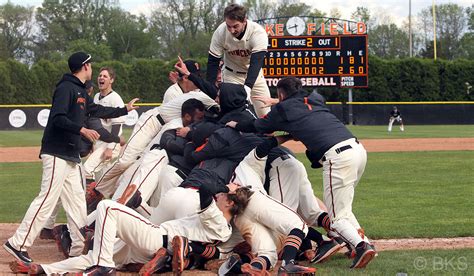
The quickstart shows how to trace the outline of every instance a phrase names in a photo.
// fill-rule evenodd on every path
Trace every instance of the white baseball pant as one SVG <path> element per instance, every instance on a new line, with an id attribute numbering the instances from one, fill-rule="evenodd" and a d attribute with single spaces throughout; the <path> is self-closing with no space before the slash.
<path id="1" fill-rule="evenodd" d="M 81 176 L 80 165 L 74 162 L 69 161 L 47 154 L 41 154 L 43 168 L 42 181 L 40 191 L 37 197 L 31 203 L 20 225 L 15 233 L 8 241 L 17 250 L 23 250 L 30 247 L 51 215 L 60 197 L 67 216 L 68 227 L 70 231 L 72 242 L 70 250 L 70 256 L 76 256 L 81 255 L 84 244 L 83 245 L 84 238 L 78 230 L 86 224 L 86 210 L 85 193 L 83 189 Z"/>
<path id="2" fill-rule="evenodd" d="M 355 216 L 352 211 L 352 204 L 354 196 L 354 190 L 363 174 L 367 160 L 367 153 L 363 146 L 356 139 L 352 138 L 335 145 L 324 154 L 323 168 L 324 201 L 328 209 L 328 213 L 331 219 L 331 226 L 334 231 L 351 243 L 354 247 L 363 240 L 359 235 L 357 230 L 361 228 Z M 352 147 L 339 153 L 335 150 L 349 145 Z"/>

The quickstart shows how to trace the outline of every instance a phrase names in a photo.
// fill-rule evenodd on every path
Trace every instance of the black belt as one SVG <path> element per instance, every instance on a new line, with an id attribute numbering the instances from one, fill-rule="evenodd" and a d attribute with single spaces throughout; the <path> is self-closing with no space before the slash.
<path id="1" fill-rule="evenodd" d="M 176 170 L 176 174 L 182 178 L 184 181 L 187 177 L 186 172 L 185 174 L 182 170 L 178 169 Z"/>
<path id="2" fill-rule="evenodd" d="M 224 66 L 225 68 L 226 69 L 232 72 L 239 74 L 248 74 L 246 72 L 242 72 L 234 70 L 226 66 Z"/>
<path id="3" fill-rule="evenodd" d="M 340 147 L 336 149 L 335 150 L 337 154 L 338 154 L 344 151 L 352 148 L 352 146 L 350 145 L 347 145 Z M 326 161 L 326 157 L 324 155 L 321 160 L 321 161 L 325 162 L 323 161 Z"/>
<path id="4" fill-rule="evenodd" d="M 165 125 L 165 121 L 164 120 L 159 113 L 158 115 L 157 113 L 156 118 L 157 118 L 159 122 L 162 126 Z"/>

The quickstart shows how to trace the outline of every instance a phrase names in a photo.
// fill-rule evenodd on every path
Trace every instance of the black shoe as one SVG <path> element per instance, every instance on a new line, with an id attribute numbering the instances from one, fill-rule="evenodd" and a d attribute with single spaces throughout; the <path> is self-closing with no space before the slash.
<path id="1" fill-rule="evenodd" d="M 314 275 L 316 271 L 316 268 L 297 265 L 295 263 L 291 262 L 283 266 L 281 266 L 278 271 L 278 275 L 280 276 L 297 275 Z"/>
<path id="2" fill-rule="evenodd" d="M 329 240 L 331 241 L 323 241 L 318 247 L 316 251 L 315 257 L 310 260 L 311 263 L 318 263 L 322 262 L 326 260 L 331 256 L 339 251 L 343 246 L 342 246 L 334 240 Z"/>
<path id="3" fill-rule="evenodd" d="M 32 259 L 31 259 L 26 251 L 21 251 L 14 249 L 8 241 L 3 245 L 3 246 L 5 250 L 17 259 L 23 262 L 27 263 L 31 263 L 32 261 Z"/>
<path id="4" fill-rule="evenodd" d="M 55 240 L 53 231 L 52 229 L 44 228 L 43 228 L 40 233 L 40 239 L 45 240 Z"/>
<path id="5" fill-rule="evenodd" d="M 84 271 L 83 276 L 115 276 L 116 274 L 116 269 L 112 267 L 97 266 L 93 266 Z"/>
<path id="6" fill-rule="evenodd" d="M 69 258 L 69 255 L 72 242 L 69 231 L 67 227 L 67 225 L 63 224 L 62 225 L 58 225 L 53 228 L 53 231 L 56 243 L 59 251 L 63 254 L 65 258 Z"/>
<path id="7" fill-rule="evenodd" d="M 355 251 L 356 251 L 355 259 L 354 259 L 353 263 L 350 268 L 365 268 L 368 263 L 375 257 L 376 253 L 376 252 L 373 246 L 365 242 L 362 242 L 362 244 L 357 246 Z"/>

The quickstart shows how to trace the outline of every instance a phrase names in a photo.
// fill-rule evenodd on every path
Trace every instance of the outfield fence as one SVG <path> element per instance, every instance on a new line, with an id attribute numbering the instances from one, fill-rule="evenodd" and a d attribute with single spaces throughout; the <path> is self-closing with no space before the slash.
<path id="1" fill-rule="evenodd" d="M 474 102 L 354 102 L 350 103 L 332 102 L 328 102 L 327 104 L 331 111 L 341 120 L 348 125 L 350 123 L 358 125 L 382 125 L 387 124 L 390 112 L 394 106 L 397 106 L 401 113 L 404 123 L 414 125 L 438 125 L 461 124 L 474 124 Z M 23 129 L 41 129 L 45 127 L 48 120 L 50 105 L 45 104 L 43 105 L 0 105 L 0 130 Z M 131 112 L 126 118 L 126 126 L 133 127 L 141 113 L 160 105 L 159 103 L 150 103 L 148 104 L 140 104 L 140 108 L 136 111 Z"/>

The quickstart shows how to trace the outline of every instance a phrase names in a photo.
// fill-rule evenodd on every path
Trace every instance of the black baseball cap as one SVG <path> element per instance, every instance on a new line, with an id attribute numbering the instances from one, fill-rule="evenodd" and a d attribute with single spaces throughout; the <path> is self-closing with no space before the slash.
<path id="1" fill-rule="evenodd" d="M 74 72 L 79 70 L 84 64 L 89 63 L 93 60 L 90 59 L 92 58 L 90 54 L 87 54 L 83 52 L 76 52 L 69 57 L 68 61 L 68 65 L 71 72 Z"/>

